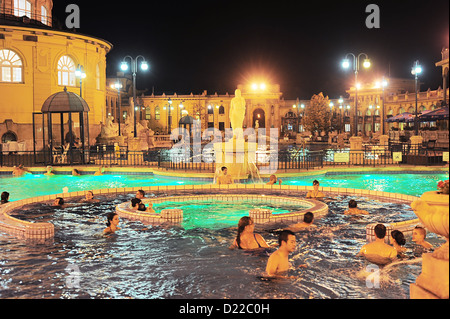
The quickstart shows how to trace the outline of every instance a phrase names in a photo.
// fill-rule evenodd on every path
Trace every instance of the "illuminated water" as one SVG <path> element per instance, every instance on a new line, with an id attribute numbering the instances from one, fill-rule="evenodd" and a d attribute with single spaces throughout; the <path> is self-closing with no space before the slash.
<path id="1" fill-rule="evenodd" d="M 256 253 L 227 249 L 235 238 L 237 222 L 251 206 L 237 207 L 220 217 L 224 207 L 210 205 L 186 207 L 186 213 L 193 219 L 178 227 L 164 227 L 145 225 L 138 221 L 121 219 L 120 230 L 112 236 L 102 236 L 106 214 L 114 210 L 116 205 L 130 199 L 134 195 L 100 196 L 101 203 L 81 204 L 61 210 L 52 208 L 46 204 L 36 204 L 18 212 L 15 216 L 24 220 L 52 222 L 55 226 L 55 240 L 42 245 L 35 245 L 0 232 L 0 298 L 243 298 L 348 298 L 409 299 L 409 286 L 421 272 L 421 263 L 414 260 L 417 254 L 411 238 L 407 238 L 408 255 L 413 264 L 394 266 L 385 271 L 381 270 L 381 287 L 369 288 L 366 283 L 368 263 L 363 259 L 354 257 L 365 242 L 365 225 L 376 222 L 396 222 L 416 218 L 409 205 L 386 203 L 348 196 L 337 196 L 326 200 L 329 207 L 329 214 L 315 222 L 317 228 L 297 233 L 297 248 L 290 258 L 293 268 L 290 273 L 295 279 L 271 281 L 261 279 L 269 255 L 275 248 Z M 58 193 L 66 186 L 72 191 L 114 187 L 134 187 L 158 185 L 200 184 L 209 182 L 133 175 L 73 176 L 56 175 L 49 177 L 41 175 L 31 175 L 18 178 L 0 177 L 0 188 L 11 192 L 11 200 Z M 438 181 L 448 179 L 448 174 L 374 174 L 370 175 L 319 175 L 284 179 L 284 185 L 310 185 L 313 179 L 320 180 L 321 186 L 369 189 L 415 195 L 435 189 Z M 351 217 L 342 215 L 352 197 L 358 201 L 359 207 L 370 212 L 369 216 Z M 270 245 L 277 243 L 276 229 L 256 229 Z M 445 240 L 434 234 L 429 234 L 427 240 L 437 247 Z M 79 285 L 73 286 L 71 270 L 79 269 Z M 309 268 L 299 269 L 295 267 L 306 263 Z"/>
<path id="2" fill-rule="evenodd" d="M 235 237 L 239 215 L 235 217 L 235 227 L 215 227 L 201 226 L 189 228 L 149 226 L 137 221 L 121 219 L 119 232 L 110 236 L 102 236 L 106 214 L 114 210 L 114 206 L 132 198 L 131 194 L 108 198 L 104 196 L 101 203 L 85 204 L 60 210 L 41 204 L 29 205 L 27 211 L 18 212 L 17 217 L 29 220 L 53 222 L 56 230 L 54 241 L 44 245 L 32 245 L 0 233 L 0 298 L 236 298 L 240 299 L 257 298 L 353 298 L 404 299 L 409 297 L 409 286 L 421 272 L 421 263 L 395 266 L 385 272 L 381 271 L 381 284 L 379 288 L 369 288 L 366 283 L 368 263 L 363 259 L 355 256 L 365 241 L 365 224 L 375 222 L 389 222 L 414 218 L 414 214 L 408 205 L 394 204 L 359 198 L 360 207 L 369 211 L 369 216 L 353 217 L 342 215 L 349 200 L 355 197 L 341 196 L 328 200 L 330 211 L 327 216 L 316 221 L 317 228 L 297 233 L 297 250 L 289 257 L 293 267 L 289 273 L 294 279 L 270 281 L 261 279 L 268 257 L 277 248 L 272 248 L 256 253 L 227 249 Z M 260 233 L 271 246 L 277 242 L 277 230 L 256 228 L 256 232 Z M 445 240 L 430 233 L 427 240 L 436 245 L 442 244 Z M 73 274 L 70 269 L 79 269 L 79 285 L 74 287 Z M 407 238 L 410 258 L 414 258 L 414 247 L 411 242 L 411 238 Z M 298 265 L 307 263 L 308 269 L 298 269 Z M 194 214 L 197 210 L 194 206 L 186 210 Z"/>
<path id="3" fill-rule="evenodd" d="M 212 183 L 209 181 L 182 178 L 175 178 L 152 175 L 103 175 L 99 176 L 89 175 L 76 176 L 68 175 L 57 175 L 51 176 L 26 174 L 25 176 L 13 178 L 4 176 L 0 177 L 0 191 L 9 191 L 11 201 L 38 196 L 63 193 L 63 187 L 68 187 L 69 192 L 108 188 L 133 187 L 138 187 L 162 185 L 187 185 Z M 313 175 L 282 178 L 284 185 L 311 186 L 314 179 L 318 179 L 323 187 L 339 187 L 372 190 L 419 196 L 426 191 L 436 190 L 437 182 L 449 179 L 448 173 L 416 174 L 384 174 L 355 174 L 335 175 L 329 174 Z"/>
<path id="4" fill-rule="evenodd" d="M 197 203 L 189 202 L 178 202 L 168 201 L 163 203 L 153 204 L 154 211 L 160 211 L 164 209 L 172 209 L 179 208 L 183 210 L 183 222 L 181 226 L 185 229 L 199 228 L 218 229 L 236 226 L 237 221 L 243 216 L 247 216 L 250 210 L 256 208 L 272 210 L 272 214 L 280 214 L 303 210 L 308 207 L 291 204 L 257 203 L 248 203 L 244 201 L 235 201 L 231 202 L 219 201 L 214 202 L 205 200 Z"/>

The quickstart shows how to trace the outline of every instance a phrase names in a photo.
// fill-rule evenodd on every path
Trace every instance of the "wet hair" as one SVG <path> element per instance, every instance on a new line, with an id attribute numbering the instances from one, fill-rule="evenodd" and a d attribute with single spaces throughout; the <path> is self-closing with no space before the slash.
<path id="1" fill-rule="evenodd" d="M 9 200 L 9 195 L 11 195 L 7 192 L 5 191 L 1 193 L 1 203 L 3 204 L 8 202 Z"/>
<path id="2" fill-rule="evenodd" d="M 281 246 L 282 242 L 287 242 L 288 240 L 289 235 L 291 235 L 295 236 L 295 233 L 289 230 L 282 230 L 284 231 L 280 232 L 278 240 L 279 246 Z"/>
<path id="3" fill-rule="evenodd" d="M 425 238 L 426 236 L 426 232 L 425 228 L 424 228 L 420 226 L 416 226 L 415 229 L 419 230 L 422 234 Z"/>
<path id="4" fill-rule="evenodd" d="M 139 203 L 138 208 L 139 211 L 146 211 L 146 207 L 145 204 L 141 203 Z"/>
<path id="5" fill-rule="evenodd" d="M 306 223 L 312 223 L 314 218 L 314 214 L 311 212 L 306 212 L 308 213 L 305 213 L 303 222 L 304 221 Z"/>
<path id="6" fill-rule="evenodd" d="M 228 168 L 224 166 L 220 168 L 222 169 L 221 170 L 223 171 Z"/>
<path id="7" fill-rule="evenodd" d="M 111 212 L 107 214 L 107 224 L 106 222 L 107 227 L 110 227 L 111 226 L 111 222 L 113 219 L 117 214 L 118 213 L 113 212 Z"/>
<path id="8" fill-rule="evenodd" d="M 406 241 L 406 240 L 403 233 L 401 231 L 397 230 L 393 230 L 391 233 L 391 235 L 398 245 L 402 246 L 405 245 Z"/>
<path id="9" fill-rule="evenodd" d="M 141 203 L 141 199 L 135 198 L 134 197 L 131 201 L 131 206 L 134 207 L 137 205 Z"/>
<path id="10" fill-rule="evenodd" d="M 136 192 L 139 192 L 144 198 L 145 196 L 145 191 L 141 189 Z"/>
<path id="11" fill-rule="evenodd" d="M 350 208 L 355 208 L 357 207 L 357 203 L 356 201 L 352 199 L 352 200 L 349 201 L 348 206 Z"/>
<path id="12" fill-rule="evenodd" d="M 244 231 L 245 227 L 249 225 L 252 221 L 253 222 L 252 218 L 248 216 L 243 216 L 239 221 L 238 226 L 238 230 L 236 240 L 237 246 L 240 247 L 240 236 L 243 231 Z"/>
<path id="13" fill-rule="evenodd" d="M 60 197 L 55 198 L 58 199 L 58 205 L 62 205 L 60 206 L 64 205 L 64 199 Z"/>
<path id="14" fill-rule="evenodd" d="M 374 229 L 376 237 L 380 239 L 383 239 L 386 235 L 386 229 L 385 225 L 381 224 L 377 224 Z"/>
<path id="15" fill-rule="evenodd" d="M 319 181 L 318 180 L 314 180 L 313 183 L 313 185 L 320 185 Z"/>

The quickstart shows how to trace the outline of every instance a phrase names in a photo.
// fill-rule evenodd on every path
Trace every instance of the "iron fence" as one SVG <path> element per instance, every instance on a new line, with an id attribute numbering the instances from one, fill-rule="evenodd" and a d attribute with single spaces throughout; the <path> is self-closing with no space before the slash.
<path id="1" fill-rule="evenodd" d="M 404 144 L 390 144 L 385 146 L 366 146 L 360 150 L 340 149 L 330 149 L 315 151 L 282 150 L 275 152 L 259 152 L 252 163 L 259 168 L 265 168 L 275 172 L 284 172 L 310 170 L 327 167 L 349 167 L 353 166 L 372 167 L 395 165 L 418 165 L 427 166 L 448 164 L 444 160 L 444 153 L 449 151 L 448 148 L 440 149 Z M 5 167 L 17 166 L 21 164 L 26 167 L 59 166 L 93 165 L 109 167 L 155 167 L 168 170 L 181 171 L 190 171 L 211 173 L 215 171 L 215 165 L 214 156 L 194 158 L 188 150 L 188 154 L 172 153 L 167 149 L 143 151 L 130 151 L 126 148 L 114 149 L 114 147 L 92 147 L 86 150 L 71 150 L 65 153 L 61 151 L 42 151 L 36 152 L 30 151 L 8 152 L 0 151 L 0 166 Z"/>

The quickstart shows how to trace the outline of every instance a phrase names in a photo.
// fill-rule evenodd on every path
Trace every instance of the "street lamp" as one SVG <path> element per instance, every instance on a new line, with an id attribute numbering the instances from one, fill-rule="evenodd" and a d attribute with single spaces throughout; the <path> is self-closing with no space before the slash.
<path id="1" fill-rule="evenodd" d="M 82 81 L 85 77 L 86 79 L 86 74 L 82 65 L 78 65 L 76 70 L 75 72 L 75 76 L 79 78 L 80 82 L 80 97 L 82 97 Z"/>
<path id="2" fill-rule="evenodd" d="M 356 56 L 352 53 L 348 53 L 342 63 L 342 67 L 345 69 L 349 69 L 351 65 L 348 57 L 351 56 L 353 57 L 353 70 L 355 74 L 355 108 L 354 129 L 354 136 L 357 136 L 358 130 L 358 114 L 357 107 L 358 99 L 357 101 L 358 84 L 357 79 L 358 73 L 360 66 L 359 67 L 360 61 L 360 57 L 364 55 L 365 58 L 363 62 L 363 67 L 367 69 L 371 66 L 371 63 L 366 53 L 361 53 L 357 56 Z"/>
<path id="3" fill-rule="evenodd" d="M 121 111 L 121 90 L 123 86 L 121 83 L 122 82 L 117 82 L 113 84 L 110 87 L 117 90 L 118 94 L 118 117 L 117 115 L 118 122 L 119 136 L 121 136 L 121 116 L 122 118 Z"/>
<path id="4" fill-rule="evenodd" d="M 376 85 L 378 88 L 381 84 L 382 92 L 382 101 L 383 101 L 381 109 L 382 110 L 381 121 L 381 127 L 382 135 L 385 135 L 385 94 L 385 89 L 388 85 L 389 82 L 383 76 L 381 83 L 376 83 Z"/>
<path id="5" fill-rule="evenodd" d="M 411 72 L 415 77 L 415 114 L 414 123 L 415 131 L 415 135 L 418 136 L 419 132 L 418 109 L 418 77 L 422 72 L 422 68 L 420 65 L 418 60 L 416 60 L 413 67 Z"/>
<path id="6" fill-rule="evenodd" d="M 171 135 L 171 131 L 172 119 L 171 115 L 172 105 L 172 101 L 170 97 L 168 100 L 169 105 L 168 110 L 168 135 Z"/>
<path id="7" fill-rule="evenodd" d="M 128 55 L 123 60 L 120 67 L 122 71 L 126 71 L 129 69 L 129 65 L 125 60 L 130 59 L 131 66 L 131 70 L 133 77 L 133 96 L 134 108 L 133 112 L 134 118 L 134 135 L 135 139 L 137 137 L 136 118 L 136 111 L 140 109 L 137 108 L 136 89 L 136 76 L 138 69 L 138 61 L 140 57 L 143 60 L 140 65 L 142 71 L 146 71 L 150 68 L 147 62 L 144 57 L 140 55 L 135 58 L 132 57 Z"/>

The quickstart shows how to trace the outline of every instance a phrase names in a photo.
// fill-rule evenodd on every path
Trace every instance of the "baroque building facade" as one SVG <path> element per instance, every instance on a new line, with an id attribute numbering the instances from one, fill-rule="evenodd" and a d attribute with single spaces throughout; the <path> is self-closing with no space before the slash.
<path id="1" fill-rule="evenodd" d="M 105 105 L 107 92 L 106 83 L 106 56 L 113 47 L 110 43 L 101 39 L 65 30 L 52 18 L 53 0 L 0 0 L 0 135 L 3 144 L 9 141 L 17 141 L 25 144 L 25 150 L 33 150 L 33 113 L 39 113 L 45 100 L 54 93 L 61 92 L 66 88 L 70 92 L 80 94 L 90 107 L 89 118 L 91 138 L 95 138 L 100 130 L 100 122 L 104 121 L 106 109 Z M 82 70 L 85 76 L 78 76 L 77 70 Z M 96 142 L 92 139 L 91 144 Z"/>

